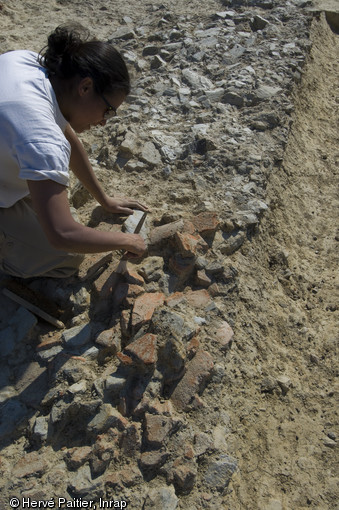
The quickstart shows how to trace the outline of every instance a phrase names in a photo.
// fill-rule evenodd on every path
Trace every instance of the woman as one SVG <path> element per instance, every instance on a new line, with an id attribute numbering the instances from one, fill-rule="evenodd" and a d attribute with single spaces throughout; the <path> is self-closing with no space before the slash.
<path id="1" fill-rule="evenodd" d="M 109 212 L 127 215 L 132 213 L 133 209 L 148 210 L 146 206 L 133 199 L 121 199 L 109 197 L 102 188 L 93 171 L 85 151 L 76 134 L 98 125 L 105 125 L 107 120 L 113 116 L 130 91 L 130 82 L 127 68 L 120 54 L 108 43 L 89 39 L 84 29 L 79 26 L 74 27 L 60 26 L 48 37 L 48 45 L 42 55 L 27 51 L 14 51 L 0 56 L 0 270 L 8 274 L 25 278 L 40 275 L 58 277 L 67 277 L 75 272 L 83 258 L 81 254 L 123 249 L 135 256 L 141 256 L 147 247 L 139 235 L 116 232 L 103 232 L 78 224 L 71 214 L 67 193 L 69 181 L 69 167 L 96 200 Z"/>

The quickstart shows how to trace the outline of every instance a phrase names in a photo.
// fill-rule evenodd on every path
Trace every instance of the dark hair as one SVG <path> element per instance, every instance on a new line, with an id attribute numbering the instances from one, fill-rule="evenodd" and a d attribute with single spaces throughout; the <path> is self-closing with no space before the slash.
<path id="1" fill-rule="evenodd" d="M 130 79 L 127 67 L 121 55 L 110 43 L 91 39 L 88 31 L 82 26 L 77 24 L 59 26 L 48 36 L 48 45 L 40 51 L 39 62 L 48 72 L 49 77 L 55 76 L 61 79 L 69 79 L 77 75 L 84 77 L 92 77 L 95 89 L 100 94 L 106 92 L 122 91 L 127 95 L 130 91 Z"/>

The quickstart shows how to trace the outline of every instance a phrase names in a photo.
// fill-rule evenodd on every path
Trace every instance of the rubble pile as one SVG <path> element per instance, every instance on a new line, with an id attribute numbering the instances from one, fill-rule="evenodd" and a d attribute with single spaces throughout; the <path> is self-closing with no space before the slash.
<path id="1" fill-rule="evenodd" d="M 121 182 L 135 181 L 146 172 L 148 189 L 157 191 L 146 203 L 162 202 L 162 215 L 156 219 L 149 216 L 141 234 L 148 240 L 148 256 L 137 263 L 128 262 L 123 275 L 115 272 L 119 260 L 111 254 L 87 256 L 77 279 L 67 284 L 42 279 L 28 284 L 58 302 L 63 310 L 64 329 L 56 331 L 40 323 L 33 314 L 7 300 L 1 312 L 0 342 L 2 347 L 0 400 L 1 406 L 0 438 L 5 447 L 14 439 L 24 447 L 25 455 L 19 458 L 0 457 L 1 491 L 6 497 L 16 493 L 37 500 L 63 496 L 93 500 L 116 497 L 133 502 L 132 508 L 177 508 L 181 499 L 197 493 L 205 508 L 218 503 L 237 468 L 237 460 L 229 455 L 224 432 L 231 430 L 227 410 L 218 409 L 218 393 L 227 374 L 227 354 L 233 343 L 234 315 L 227 302 L 237 295 L 237 270 L 231 256 L 240 249 L 270 204 L 266 203 L 265 189 L 270 170 L 281 161 L 293 109 L 291 94 L 294 84 L 300 80 L 303 62 L 309 48 L 308 31 L 311 18 L 302 1 L 220 1 L 220 10 L 212 15 L 179 15 L 162 6 L 150 7 L 148 18 L 136 21 L 126 16 L 109 38 L 119 47 L 137 76 L 124 118 L 102 129 L 102 144 L 92 145 L 91 157 L 101 180 L 113 169 Z M 90 198 L 78 183 L 72 189 L 73 204 L 82 215 Z M 139 218 L 138 211 L 124 223 L 123 228 L 132 231 Z"/>

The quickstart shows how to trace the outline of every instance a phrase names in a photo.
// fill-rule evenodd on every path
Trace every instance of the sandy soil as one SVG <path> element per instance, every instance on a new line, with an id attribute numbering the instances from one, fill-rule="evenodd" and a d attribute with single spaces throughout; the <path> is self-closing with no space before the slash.
<path id="1" fill-rule="evenodd" d="M 234 477 L 224 498 L 224 508 L 272 510 L 305 509 L 335 510 L 339 508 L 337 452 L 335 439 L 339 436 L 337 409 L 338 388 L 335 378 L 338 373 L 336 362 L 336 327 L 338 323 L 337 249 L 338 175 L 338 36 L 333 35 L 323 17 L 314 23 L 312 36 L 314 44 L 301 85 L 295 93 L 295 116 L 283 163 L 275 170 L 268 185 L 268 193 L 271 206 L 254 237 L 245 244 L 241 251 L 230 257 L 239 272 L 239 296 L 227 305 L 235 320 L 236 341 L 228 357 L 228 377 L 221 394 L 208 396 L 212 405 L 217 398 L 220 412 L 224 409 L 231 419 L 222 432 L 230 453 L 239 460 L 239 471 Z M 76 16 L 98 27 L 98 36 L 107 38 L 115 25 L 115 17 L 102 0 L 48 0 L 42 4 L 34 1 L 11 2 L 7 0 L 0 2 L 7 14 L 1 14 L 0 52 L 26 47 L 39 51 L 44 44 L 46 35 L 58 24 Z M 120 16 L 133 14 L 137 5 L 141 15 L 151 7 L 145 2 L 111 0 Z M 165 0 L 161 3 L 182 12 L 201 8 L 201 2 L 172 2 Z M 204 13 L 215 11 L 217 2 L 210 0 L 203 2 Z"/>
<path id="2" fill-rule="evenodd" d="M 230 414 L 233 432 L 228 439 L 230 447 L 242 459 L 238 478 L 234 480 L 230 508 L 338 509 L 338 456 L 331 438 L 338 437 L 338 357 L 338 230 L 338 84 L 334 76 L 338 76 L 338 37 L 333 35 L 323 19 L 314 23 L 312 35 L 314 44 L 301 85 L 295 96 L 295 117 L 283 163 L 272 175 L 268 190 L 272 208 L 262 222 L 258 235 L 235 258 L 241 277 L 240 301 L 236 307 L 238 339 L 231 354 L 229 363 L 230 377 L 224 392 L 225 406 Z M 270 389 L 269 383 L 282 376 L 287 377 L 287 387 Z"/>

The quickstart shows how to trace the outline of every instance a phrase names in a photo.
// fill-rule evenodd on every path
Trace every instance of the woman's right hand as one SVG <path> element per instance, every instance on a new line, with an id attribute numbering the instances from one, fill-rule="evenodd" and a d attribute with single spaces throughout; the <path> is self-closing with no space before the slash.
<path id="1" fill-rule="evenodd" d="M 138 234 L 125 234 L 127 241 L 127 242 L 124 248 L 126 251 L 126 258 L 137 258 L 142 256 L 145 252 L 147 248 L 146 244 L 142 237 Z"/>

